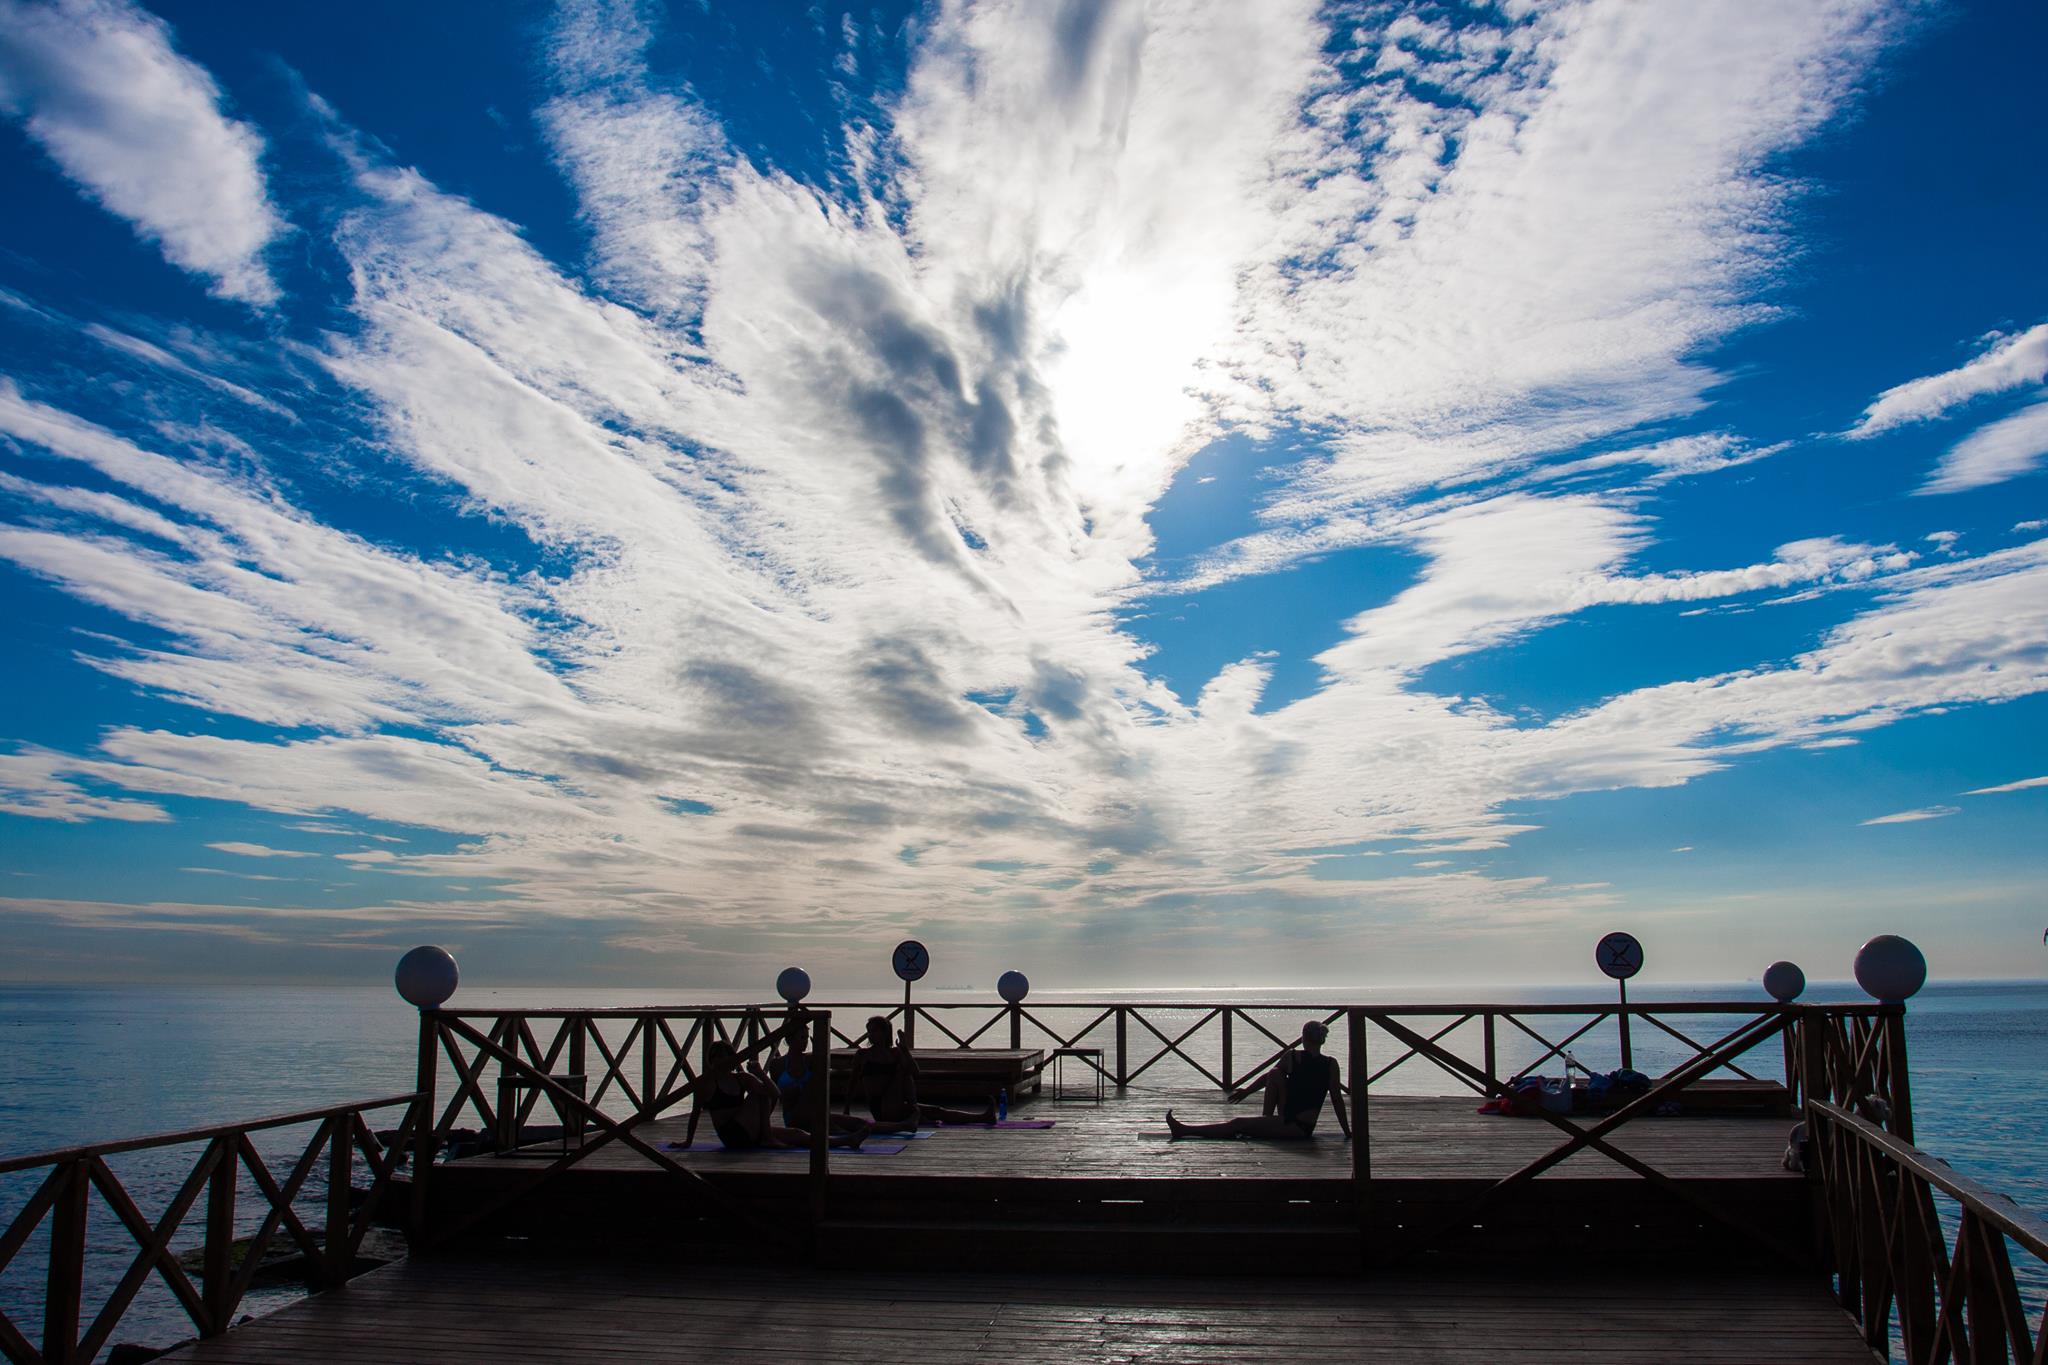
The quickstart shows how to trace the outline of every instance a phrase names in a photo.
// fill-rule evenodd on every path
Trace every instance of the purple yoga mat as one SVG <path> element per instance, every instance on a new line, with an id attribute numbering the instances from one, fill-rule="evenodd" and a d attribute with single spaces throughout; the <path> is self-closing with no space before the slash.
<path id="1" fill-rule="evenodd" d="M 741 1155 L 763 1154 L 772 1155 L 809 1155 L 809 1147 L 794 1147 L 774 1148 L 766 1147 L 730 1149 L 715 1141 L 701 1141 L 687 1146 L 672 1142 L 663 1144 L 663 1149 L 671 1152 L 714 1153 Z M 899 1141 L 866 1142 L 860 1149 L 831 1148 L 834 1157 L 856 1155 L 892 1155 L 904 1150 L 905 1144 Z"/>
<path id="2" fill-rule="evenodd" d="M 1053 1128 L 1057 1121 L 1046 1119 L 1009 1119 L 996 1122 L 993 1126 L 998 1129 L 1022 1129 L 1037 1130 Z"/>

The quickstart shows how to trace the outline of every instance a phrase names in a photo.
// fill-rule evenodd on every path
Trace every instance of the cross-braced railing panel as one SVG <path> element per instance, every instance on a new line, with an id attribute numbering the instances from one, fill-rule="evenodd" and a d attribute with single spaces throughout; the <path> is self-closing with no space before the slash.
<path id="1" fill-rule="evenodd" d="M 0 1160 L 0 1175 L 44 1173 L 41 1183 L 0 1236 L 0 1274 L 36 1240 L 44 1244 L 45 1284 L 39 1346 L 31 1341 L 32 1327 L 0 1314 L 0 1353 L 16 1365 L 69 1365 L 94 1359 L 138 1297 L 151 1282 L 163 1287 L 202 1337 L 225 1332 L 271 1247 L 282 1235 L 313 1267 L 315 1281 L 334 1284 L 350 1274 L 375 1207 L 389 1188 L 397 1159 L 421 1118 L 419 1097 L 410 1094 L 208 1128 Z M 156 1156 L 181 1149 L 196 1151 L 174 1193 L 154 1219 L 146 1213 L 110 1159 L 144 1151 Z M 403 1106 L 407 1112 L 393 1142 L 380 1142 L 364 1116 Z M 287 1166 L 272 1167 L 255 1138 L 260 1134 L 289 1154 L 301 1127 L 311 1134 Z M 198 1285 L 179 1259 L 180 1244 L 191 1244 L 195 1209 L 201 1266 Z M 126 1268 L 108 1284 L 89 1272 L 89 1266 L 127 1253 Z M 319 1191 L 324 1227 L 310 1227 L 299 1205 L 310 1188 Z M 369 1174 L 367 1189 L 354 1184 L 358 1169 Z M 258 1208 L 252 1233 L 239 1236 Z"/>
<path id="2" fill-rule="evenodd" d="M 1842 1305 L 1860 1324 L 1870 1348 L 1913 1365 L 1998 1362 L 2037 1365 L 2048 1359 L 2048 1307 L 2024 1303 L 2012 1259 L 2015 1251 L 2048 1268 L 2048 1224 L 1844 1107 L 1815 1097 L 1807 1103 L 1810 1146 L 1824 1208 L 1824 1242 Z M 1942 1219 L 1937 1200 L 1948 1206 L 1950 1218 Z"/>

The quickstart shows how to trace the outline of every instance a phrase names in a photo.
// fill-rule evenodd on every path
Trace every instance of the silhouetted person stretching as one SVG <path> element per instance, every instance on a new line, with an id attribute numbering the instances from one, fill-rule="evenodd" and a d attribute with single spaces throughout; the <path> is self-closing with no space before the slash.
<path id="1" fill-rule="evenodd" d="M 1189 1124 L 1181 1121 L 1169 1110 L 1165 1117 L 1174 1139 L 1246 1137 L 1291 1140 L 1311 1138 L 1326 1096 L 1341 1094 L 1339 1063 L 1320 1052 L 1328 1032 L 1326 1025 L 1312 1019 L 1303 1026 L 1299 1053 L 1290 1049 L 1268 1075 L 1264 1087 L 1264 1113 L 1260 1116 L 1245 1116 L 1210 1124 Z M 1351 1136 L 1348 1117 L 1341 1101 L 1334 1107 L 1339 1125 L 1348 1140 Z"/>
<path id="2" fill-rule="evenodd" d="M 867 1020 L 866 1037 L 855 1055 L 853 1080 L 844 1104 L 849 1109 L 856 1092 L 862 1094 L 874 1118 L 875 1133 L 914 1132 L 922 1121 L 960 1125 L 991 1125 L 996 1122 L 995 1103 L 992 1097 L 983 1111 L 966 1111 L 919 1103 L 917 1091 L 917 1065 L 911 1050 L 899 1034 L 892 1040 L 889 1019 L 878 1015 Z"/>
<path id="3" fill-rule="evenodd" d="M 706 1048 L 704 1071 L 701 1075 L 683 1146 L 688 1147 L 694 1140 L 700 1117 L 707 1114 L 722 1145 L 731 1150 L 809 1146 L 810 1134 L 801 1128 L 776 1126 L 772 1120 L 778 1097 L 776 1086 L 756 1069 L 743 1068 L 733 1045 L 720 1040 Z M 832 1134 L 828 1140 L 833 1147 L 858 1148 L 866 1135 L 866 1128 L 858 1132 Z"/>

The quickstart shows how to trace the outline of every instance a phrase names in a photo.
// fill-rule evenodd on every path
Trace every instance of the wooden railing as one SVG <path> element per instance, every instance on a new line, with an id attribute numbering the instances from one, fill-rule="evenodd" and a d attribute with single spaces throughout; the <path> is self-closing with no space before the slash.
<path id="1" fill-rule="evenodd" d="M 694 1098 L 702 1082 L 704 1057 L 713 1042 L 731 1043 L 743 1063 L 756 1060 L 779 1041 L 808 1047 L 818 1077 L 810 1127 L 813 1212 L 822 1219 L 828 1170 L 830 1011 L 744 1006 L 674 1008 L 492 1011 L 422 1010 L 417 1079 L 424 1111 L 434 1113 L 444 1057 L 456 1086 L 432 1125 L 414 1133 L 411 1221 L 415 1237 L 438 1243 L 473 1229 L 616 1141 L 689 1187 L 699 1197 L 764 1237 L 787 1241 L 787 1231 L 761 1221 L 698 1173 L 640 1135 L 638 1129 Z M 502 1117 L 516 1145 L 521 1128 L 544 1097 L 566 1125 L 587 1135 L 487 1203 L 451 1220 L 431 1217 L 432 1160 L 466 1115 L 479 1119 L 483 1133 L 496 1131 Z M 486 1093 L 487 1075 L 519 1081 L 516 1113 L 501 1116 Z M 593 1085 L 588 1070 L 592 1051 L 602 1063 Z M 580 1088 L 566 1082 L 568 1074 L 583 1079 Z"/>
<path id="2" fill-rule="evenodd" d="M 1663 1190 L 1703 1218 L 1751 1236 L 1792 1262 L 1809 1259 L 1767 1231 L 1750 1225 L 1612 1141 L 1616 1130 L 1676 1100 L 1688 1086 L 1720 1072 L 1753 1079 L 1770 1067 L 1751 1054 L 1812 1013 L 1846 1040 L 1861 1049 L 1838 1062 L 1829 1048 L 1787 1074 L 1825 1076 L 1830 1093 L 1854 1093 L 1873 1074 L 1903 1086 L 1904 1065 L 1893 1066 L 1878 1007 L 1685 1002 L 1614 1005 L 1552 1004 L 1302 1005 L 1298 1003 L 1062 1002 L 1035 1006 L 960 1001 L 909 1005 L 840 1003 L 808 1009 L 817 1100 L 829 1107 L 829 1046 L 854 1044 L 860 1019 L 880 1014 L 918 1046 L 1101 1046 L 1100 1070 L 1110 1084 L 1126 1089 L 1170 1064 L 1235 1097 L 1254 1089 L 1293 1045 L 1305 1016 L 1343 1027 L 1353 1131 L 1353 1176 L 1361 1218 L 1371 1202 L 1370 1092 L 1403 1065 L 1430 1065 L 1480 1097 L 1507 1097 L 1519 1079 L 1594 1045 L 1602 1025 L 1654 1030 L 1677 1044 L 1677 1059 L 1644 1092 L 1588 1125 L 1548 1112 L 1539 1115 L 1561 1132 L 1558 1146 L 1487 1188 L 1438 1226 L 1411 1232 L 1418 1245 L 1473 1224 L 1474 1216 L 1580 1152 L 1596 1152 Z M 431 1100 L 444 1059 L 455 1085 L 432 1131 L 445 1136 L 466 1116 L 488 1132 L 500 1121 L 487 1093 L 492 1073 L 525 1081 L 516 1122 L 523 1122 L 540 1096 L 599 1131 L 594 1141 L 566 1152 L 527 1183 L 535 1187 L 610 1141 L 621 1141 L 713 1199 L 722 1198 L 701 1175 L 637 1137 L 634 1131 L 694 1094 L 703 1049 L 721 1038 L 757 1056 L 794 1013 L 789 1008 L 711 1006 L 609 1010 L 428 1011 L 422 1017 L 420 1088 Z M 823 1213 L 830 1171 L 823 1121 L 813 1124 L 813 1207 Z M 1725 1019 L 1732 1025 L 1703 1042 L 1671 1022 L 1678 1017 Z M 562 1068 L 589 1079 L 578 1095 L 553 1073 Z M 424 1201 L 427 1171 L 414 1180 L 414 1198 Z M 1510 1070 L 1501 1061 L 1511 1050 L 1525 1059 Z M 522 1191 L 504 1195 L 489 1211 L 514 1203 Z"/>
<path id="3" fill-rule="evenodd" d="M 2047 1349 L 2019 1309 L 2006 1243 L 2048 1260 L 2040 1223 L 1912 1149 L 1903 1010 L 1898 1006 L 1734 1003 L 1332 1005 L 1090 1001 L 1010 1005 L 944 1001 L 912 1005 L 728 1006 L 420 1012 L 417 1089 L 410 1094 L 210 1128 L 0 1160 L 0 1176 L 42 1170 L 45 1178 L 0 1237 L 0 1273 L 45 1225 L 50 1246 L 41 1348 L 0 1314 L 0 1350 L 15 1363 L 90 1361 L 146 1281 L 160 1280 L 203 1336 L 226 1330 L 267 1246 L 282 1233 L 332 1282 L 351 1266 L 370 1216 L 408 1156 L 411 1201 L 404 1216 L 416 1244 L 458 1236 L 614 1142 L 629 1148 L 762 1237 L 791 1239 L 789 1227 L 765 1225 L 643 1131 L 697 1095 L 709 1046 L 723 1040 L 751 1060 L 777 1045 L 806 1047 L 812 1060 L 809 1182 L 814 1225 L 828 1210 L 831 1046 L 854 1043 L 860 1019 L 882 1014 L 921 1047 L 1099 1047 L 1101 1076 L 1118 1088 L 1192 1077 L 1234 1097 L 1255 1088 L 1295 1042 L 1305 1017 L 1334 1026 L 1329 1051 L 1346 1062 L 1354 1198 L 1362 1226 L 1373 1207 L 1371 1100 L 1403 1066 L 1428 1066 L 1480 1097 L 1504 1097 L 1524 1075 L 1576 1063 L 1574 1048 L 1605 1060 L 1625 1025 L 1664 1044 L 1666 1065 L 1645 1091 L 1596 1119 L 1538 1115 L 1559 1131 L 1557 1145 L 1481 1191 L 1435 1227 L 1406 1230 L 1417 1249 L 1471 1227 L 1480 1213 L 1581 1152 L 1598 1152 L 1713 1222 L 1739 1229 L 1791 1261 L 1812 1265 L 1813 1256 L 1743 1222 L 1614 1142 L 1615 1133 L 1712 1075 L 1784 1080 L 1813 1133 L 1814 1175 L 1826 1211 L 1819 1255 L 1833 1268 L 1844 1303 L 1880 1345 L 1895 1310 L 1910 1360 L 2027 1360 L 2048 1365 Z M 466 1123 L 532 1147 L 533 1120 L 543 1102 L 562 1119 L 563 1151 L 520 1171 L 492 1200 L 455 1218 L 429 1218 L 436 1159 Z M 186 1144 L 202 1149 L 169 1205 L 152 1223 L 105 1160 L 118 1153 Z M 95 1190 L 134 1253 L 128 1268 L 88 1319 L 84 1311 L 88 1205 Z M 309 1124 L 314 1133 L 281 1181 L 265 1163 L 251 1134 Z M 202 1287 L 195 1287 L 171 1248 L 205 1193 Z M 236 1258 L 236 1189 L 245 1171 L 263 1200 L 253 1245 Z M 309 1230 L 293 1203 L 324 1166 L 328 1210 L 324 1235 Z M 1930 1191 L 1956 1201 L 1962 1212 L 1953 1241 L 1944 1240 Z M 368 1115 L 404 1106 L 404 1123 L 382 1143 Z M 370 1173 L 369 1190 L 351 1193 L 358 1158 Z"/>
<path id="4" fill-rule="evenodd" d="M 1858 1321 L 1870 1348 L 1911 1365 L 2000 1362 L 2039 1365 L 2048 1360 L 2048 1308 L 2031 1327 L 2015 1277 L 2011 1247 L 2048 1266 L 2048 1224 L 1841 1105 L 1811 1096 L 1806 1105 L 1810 1151 L 1823 1208 L 1824 1244 L 1842 1306 Z M 1936 1206 L 1936 1193 L 1952 1204 L 1953 1238 L 1946 1232 Z"/>
<path id="5" fill-rule="evenodd" d="M 826 1007 L 849 1022 L 849 1031 L 833 1030 L 836 1042 L 853 1046 L 859 1018 L 885 1016 L 918 1047 L 1101 1047 L 1100 1069 L 1107 1084 L 1121 1088 L 1139 1084 L 1158 1068 L 1177 1062 L 1194 1076 L 1225 1093 L 1254 1088 L 1295 1042 L 1303 1019 L 1313 1018 L 1334 1029 L 1352 1010 L 1363 1012 L 1372 1033 L 1395 1040 L 1385 1021 L 1407 1021 L 1437 1047 L 1423 1050 L 1400 1043 L 1396 1056 L 1365 1074 L 1375 1083 L 1417 1061 L 1439 1065 L 1445 1077 L 1477 1094 L 1492 1093 L 1478 1077 L 1442 1062 L 1436 1051 L 1452 1052 L 1506 1083 L 1545 1069 L 1579 1065 L 1571 1049 L 1605 1045 L 1609 1030 L 1619 1038 L 1631 1028 L 1681 1044 L 1680 1063 L 1713 1049 L 1670 1022 L 1677 1017 L 1753 1017 L 1799 1007 L 1737 1002 L 1652 1002 L 1626 1006 L 1555 1003 L 1527 1004 L 1324 1005 L 1280 1003 L 1062 1001 L 1047 1005 L 944 1001 L 912 1004 L 835 1003 Z M 1797 1087 L 1793 1067 L 1729 1056 L 1715 1070 L 1749 1080 L 1767 1071 Z M 1822 1006 L 1860 1039 L 1879 1009 L 1875 1006 Z M 1495 1074 L 1511 1050 L 1524 1054 L 1505 1077 Z M 1555 1021 L 1571 1025 L 1554 1037 L 1543 1031 Z"/>
<path id="6" fill-rule="evenodd" d="M 145 1284 L 154 1278 L 168 1289 L 202 1337 L 225 1332 L 275 1237 L 283 1231 L 316 1269 L 316 1281 L 335 1284 L 349 1275 L 376 1204 L 390 1183 L 398 1153 L 414 1131 L 422 1108 L 407 1094 L 223 1125 L 0 1160 L 0 1176 L 45 1171 L 43 1180 L 0 1237 L 0 1275 L 42 1227 L 49 1225 L 41 1346 L 31 1345 L 26 1328 L 0 1313 L 0 1350 L 13 1365 L 75 1365 L 93 1360 Z M 152 1222 L 106 1159 L 132 1152 L 191 1145 L 201 1149 L 165 1210 Z M 118 1247 L 135 1251 L 128 1267 L 88 1319 L 87 1263 L 90 1232 L 106 1223 L 91 1217 L 95 1192 L 105 1213 L 112 1214 Z M 262 1158 L 252 1134 L 311 1124 L 312 1136 L 281 1181 Z M 203 1195 L 200 1285 L 194 1286 L 173 1247 Z M 318 1237 L 293 1207 L 316 1170 L 325 1169 L 325 1229 Z M 237 1194 L 245 1171 L 262 1201 L 263 1216 L 252 1237 L 237 1248 Z M 367 1116 L 402 1106 L 408 1111 L 395 1143 L 380 1143 Z M 353 1185 L 358 1158 L 370 1172 L 369 1188 L 358 1194 Z"/>

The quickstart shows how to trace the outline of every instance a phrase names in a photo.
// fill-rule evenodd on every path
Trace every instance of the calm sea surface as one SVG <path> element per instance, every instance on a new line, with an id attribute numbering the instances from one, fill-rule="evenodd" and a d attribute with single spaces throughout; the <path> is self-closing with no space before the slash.
<path id="1" fill-rule="evenodd" d="M 0 988 L 0 1157 L 409 1091 L 413 1083 L 416 1017 L 387 987 L 310 989 L 71 987 Z M 1934 983 L 1911 1003 L 1909 1045 L 1919 1146 L 2044 1217 L 2048 1207 L 2048 983 Z M 1412 991 L 1232 991 L 1190 987 L 1184 991 L 1120 991 L 1114 997 L 1130 1001 L 1261 1001 L 1311 1006 L 1342 1001 L 1429 1000 L 1432 993 Z M 149 1217 L 161 1211 L 199 1153 L 186 1148 L 131 1154 L 111 1162 Z M 672 991 L 465 991 L 452 1003 L 465 1007 L 637 1005 L 680 998 Z M 0 1309 L 39 1337 L 44 1239 L 38 1237 L 0 1278 Z M 162 1343 L 190 1334 L 168 1292 L 152 1288 L 125 1320 L 115 1339 Z M 110 1218 L 95 1203 L 93 1279 L 110 1285 L 127 1266 Z M 1684 1059 L 1686 1049 L 1637 1025 L 1635 1065 L 1653 1074 Z M 1409 1064 L 1375 1085 L 1397 1093 L 1459 1093 L 1440 1072 Z M 1752 984 L 1644 988 L 1657 1000 L 1762 1000 Z M 1579 1060 L 1599 1071 L 1618 1064 L 1611 1022 L 1572 1047 Z M 259 1142 L 272 1169 L 289 1166 L 308 1138 L 308 1130 L 288 1130 Z M 1488 992 L 1492 1002 L 1583 1001 L 1607 998 L 1595 989 Z M 0 1231 L 33 1192 L 35 1178 L 0 1176 Z M 1162 1065 L 1139 1080 L 1138 1089 L 1186 1084 L 1192 1073 Z M 1672 1016 L 1673 1024 L 1703 1041 L 1722 1033 L 1712 1018 Z M 2036 1317 L 2048 1276 L 2029 1261 L 2020 1267 Z M 1805 998 L 1816 1001 L 1861 999 L 1850 986 L 1819 984 Z M 258 1291 L 243 1308 L 256 1313 L 292 1297 L 287 1291 Z M 920 1003 L 969 1003 L 986 998 L 940 991 L 920 996 Z M 692 991 L 692 1003 L 737 1003 L 740 995 Z M 1056 1012 L 1062 995 L 1038 990 L 1031 1007 Z M 1513 1068 L 1536 1050 L 1518 1056 L 1502 1031 L 1502 1065 Z M 1774 1041 L 1755 1055 L 1775 1075 L 1780 1052 Z M 1266 1019 L 1277 1032 L 1299 1026 L 1282 1009 Z M 255 1228 L 254 1188 L 243 1193 L 243 1220 Z M 1476 1028 L 1445 1041 L 1476 1051 Z M 1093 990 L 1068 999 L 1109 999 L 1112 993 Z M 376 1126 L 396 1126 L 396 1110 Z"/>

